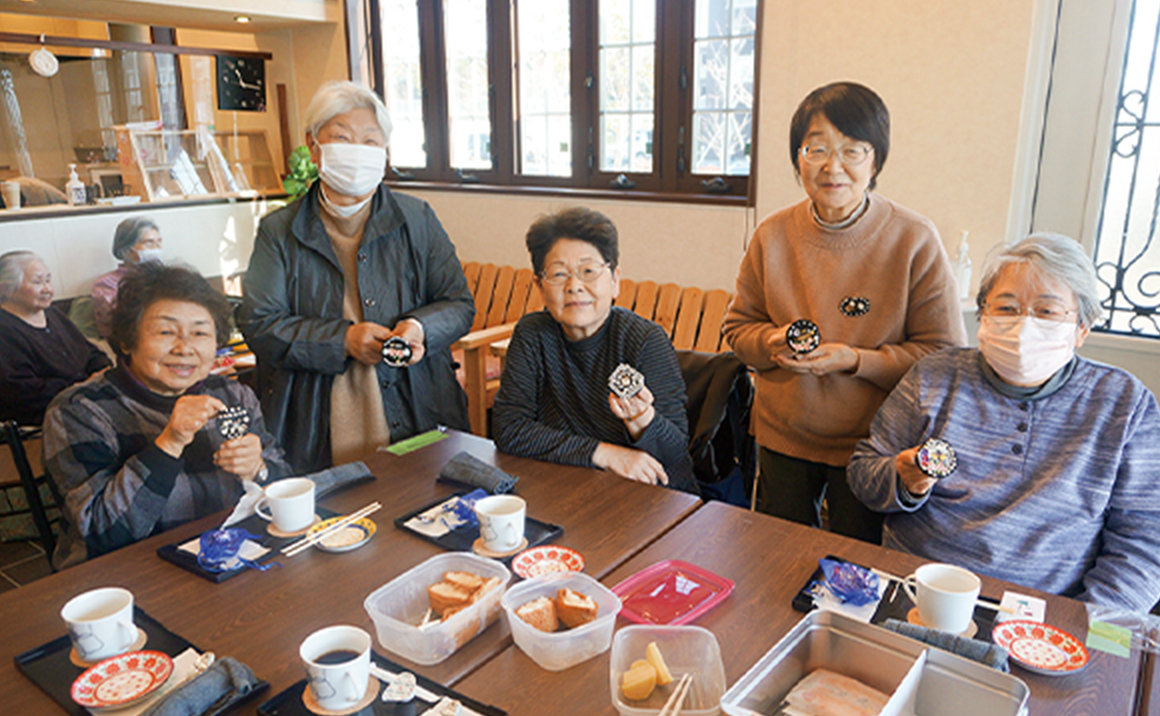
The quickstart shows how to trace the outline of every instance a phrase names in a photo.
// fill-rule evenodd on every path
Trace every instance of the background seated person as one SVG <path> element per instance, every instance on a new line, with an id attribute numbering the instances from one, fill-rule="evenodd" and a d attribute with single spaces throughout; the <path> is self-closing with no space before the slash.
<path id="1" fill-rule="evenodd" d="M 217 348 L 229 339 L 229 303 L 198 274 L 189 269 L 147 262 L 122 280 L 112 319 L 112 340 L 122 355 L 117 367 L 86 383 L 62 392 L 48 408 L 44 430 L 45 467 L 66 498 L 61 520 L 65 529 L 52 561 L 62 568 L 119 548 L 182 523 L 233 505 L 243 492 L 240 482 L 289 474 L 282 452 L 265 428 L 257 398 L 250 389 L 235 381 L 210 374 Z M 213 419 L 222 409 L 239 406 L 250 412 L 250 433 L 227 442 Z"/>
<path id="2" fill-rule="evenodd" d="M 110 362 L 98 348 L 89 342 L 71 322 L 51 304 L 54 295 L 49 270 L 41 258 L 31 251 L 11 251 L 0 256 L 0 312 L 0 420 L 14 419 L 25 425 L 41 425 L 48 403 L 62 390 L 110 366 Z"/>
<path id="3" fill-rule="evenodd" d="M 1160 414 L 1154 395 L 1128 372 L 1074 355 L 1100 314 L 1095 271 L 1077 242 L 1059 235 L 1034 235 L 988 260 L 977 299 L 980 314 L 979 349 L 948 349 L 921 359 L 889 396 L 873 421 L 870 437 L 858 444 L 849 466 L 851 488 L 870 508 L 887 513 L 883 545 L 1049 592 L 1145 612 L 1160 598 Z M 957 455 L 957 467 L 947 476 L 937 480 L 916 468 L 916 449 L 932 436 L 950 443 Z"/>
<path id="4" fill-rule="evenodd" d="M 161 261 L 163 256 L 163 241 L 157 225 L 148 217 L 131 217 L 120 222 L 115 231 L 112 252 L 115 258 L 121 262 L 118 268 L 99 277 L 94 284 L 91 291 L 93 312 L 99 337 L 109 339 L 111 331 L 111 317 L 120 281 L 133 266 L 150 261 Z"/>
<path id="5" fill-rule="evenodd" d="M 660 326 L 612 304 L 619 292 L 618 233 L 611 220 L 599 213 L 579 206 L 540 218 L 529 228 L 526 241 L 546 310 L 523 316 L 514 330 L 493 412 L 495 442 L 502 452 L 566 464 L 602 468 L 629 479 L 698 493 L 689 457 L 685 386 L 671 342 Z M 636 395 L 624 400 L 609 391 L 608 378 L 622 362 L 642 372 L 646 386 Z"/>

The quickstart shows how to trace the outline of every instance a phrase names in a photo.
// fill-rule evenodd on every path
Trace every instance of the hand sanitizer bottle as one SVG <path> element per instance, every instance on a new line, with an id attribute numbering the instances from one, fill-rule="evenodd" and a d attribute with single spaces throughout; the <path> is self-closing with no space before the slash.
<path id="1" fill-rule="evenodd" d="M 76 171 L 76 163 L 69 163 L 70 175 L 65 187 L 68 201 L 71 206 L 84 206 L 86 203 L 86 194 L 84 184 L 80 181 Z"/>
<path id="2" fill-rule="evenodd" d="M 963 231 L 955 263 L 955 274 L 956 280 L 959 290 L 959 297 L 962 302 L 970 299 L 971 282 L 972 274 L 972 264 L 969 253 L 969 246 L 968 241 L 969 231 Z"/>

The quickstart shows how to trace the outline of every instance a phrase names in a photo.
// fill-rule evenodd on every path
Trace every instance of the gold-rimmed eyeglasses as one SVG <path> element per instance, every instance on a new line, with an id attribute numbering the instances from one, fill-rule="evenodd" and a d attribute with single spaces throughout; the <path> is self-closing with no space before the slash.
<path id="1" fill-rule="evenodd" d="M 593 262 L 580 264 L 574 271 L 562 265 L 555 265 L 544 270 L 540 275 L 542 282 L 548 285 L 555 286 L 564 285 L 573 275 L 585 283 L 590 283 L 598 279 L 610 265 L 608 262 Z"/>
<path id="2" fill-rule="evenodd" d="M 992 317 L 1014 317 L 1024 315 L 1048 321 L 1062 322 L 1077 314 L 1077 309 L 1069 309 L 1063 302 L 1047 299 L 1037 301 L 1027 306 L 1021 304 L 1015 301 L 1000 299 L 983 305 L 983 314 Z"/>
<path id="3" fill-rule="evenodd" d="M 839 160 L 844 166 L 851 167 L 858 166 L 865 162 L 873 151 L 873 147 L 863 144 L 850 144 L 835 148 L 822 144 L 808 144 L 802 146 L 799 151 L 800 159 L 810 165 L 822 165 L 828 162 L 833 154 L 837 154 Z"/>

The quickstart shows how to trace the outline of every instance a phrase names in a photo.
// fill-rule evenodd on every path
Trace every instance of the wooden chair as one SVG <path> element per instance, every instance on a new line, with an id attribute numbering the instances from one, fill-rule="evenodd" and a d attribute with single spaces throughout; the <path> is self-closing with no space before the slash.
<path id="1" fill-rule="evenodd" d="M 531 270 L 488 264 L 469 263 L 464 265 L 464 271 L 475 300 L 476 315 L 471 332 L 452 345 L 452 350 L 462 369 L 460 380 L 468 396 L 470 421 L 473 433 L 487 437 L 487 412 L 498 389 L 504 354 L 515 324 L 524 314 L 543 309 L 543 301 Z M 618 297 L 615 304 L 661 325 L 677 349 L 715 353 L 728 349 L 721 336 L 721 326 L 732 294 L 720 289 L 705 291 L 696 287 L 683 288 L 674 283 L 659 285 L 652 281 L 637 282 L 622 278 Z"/>
<path id="2" fill-rule="evenodd" d="M 64 504 L 55 484 L 46 474 L 38 476 L 34 475 L 24 447 L 24 441 L 40 434 L 40 429 L 21 428 L 16 421 L 9 420 L 3 423 L 4 440 L 8 446 L 27 499 L 28 507 L 41 542 L 51 565 L 56 543 L 56 537 L 51 524 L 59 521 L 59 516 L 50 519 L 41 495 L 40 486 L 46 484 L 57 507 Z"/>

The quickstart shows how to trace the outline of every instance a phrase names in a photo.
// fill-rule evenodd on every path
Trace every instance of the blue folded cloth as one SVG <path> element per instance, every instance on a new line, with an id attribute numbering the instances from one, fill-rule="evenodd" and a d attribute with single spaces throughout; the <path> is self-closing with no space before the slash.
<path id="1" fill-rule="evenodd" d="M 513 490 L 518 478 L 510 475 L 496 467 L 483 462 L 467 452 L 460 452 L 447 462 L 440 471 L 439 478 L 446 480 L 450 480 L 485 489 L 493 494 L 505 494 Z"/>
<path id="2" fill-rule="evenodd" d="M 146 711 L 142 716 L 214 716 L 263 685 L 248 666 L 230 657 L 224 657 L 216 662 L 205 671 L 184 685 L 172 691 Z"/>
<path id="3" fill-rule="evenodd" d="M 892 631 L 975 661 L 1005 673 L 1009 673 L 1008 652 L 998 645 L 955 635 L 945 632 L 904 622 L 894 619 L 887 619 L 881 626 Z"/>
<path id="4" fill-rule="evenodd" d="M 376 479 L 364 462 L 353 462 L 328 468 L 318 472 L 302 476 L 314 481 L 316 490 L 316 499 L 320 499 L 328 494 L 348 485 L 368 479 Z"/>

